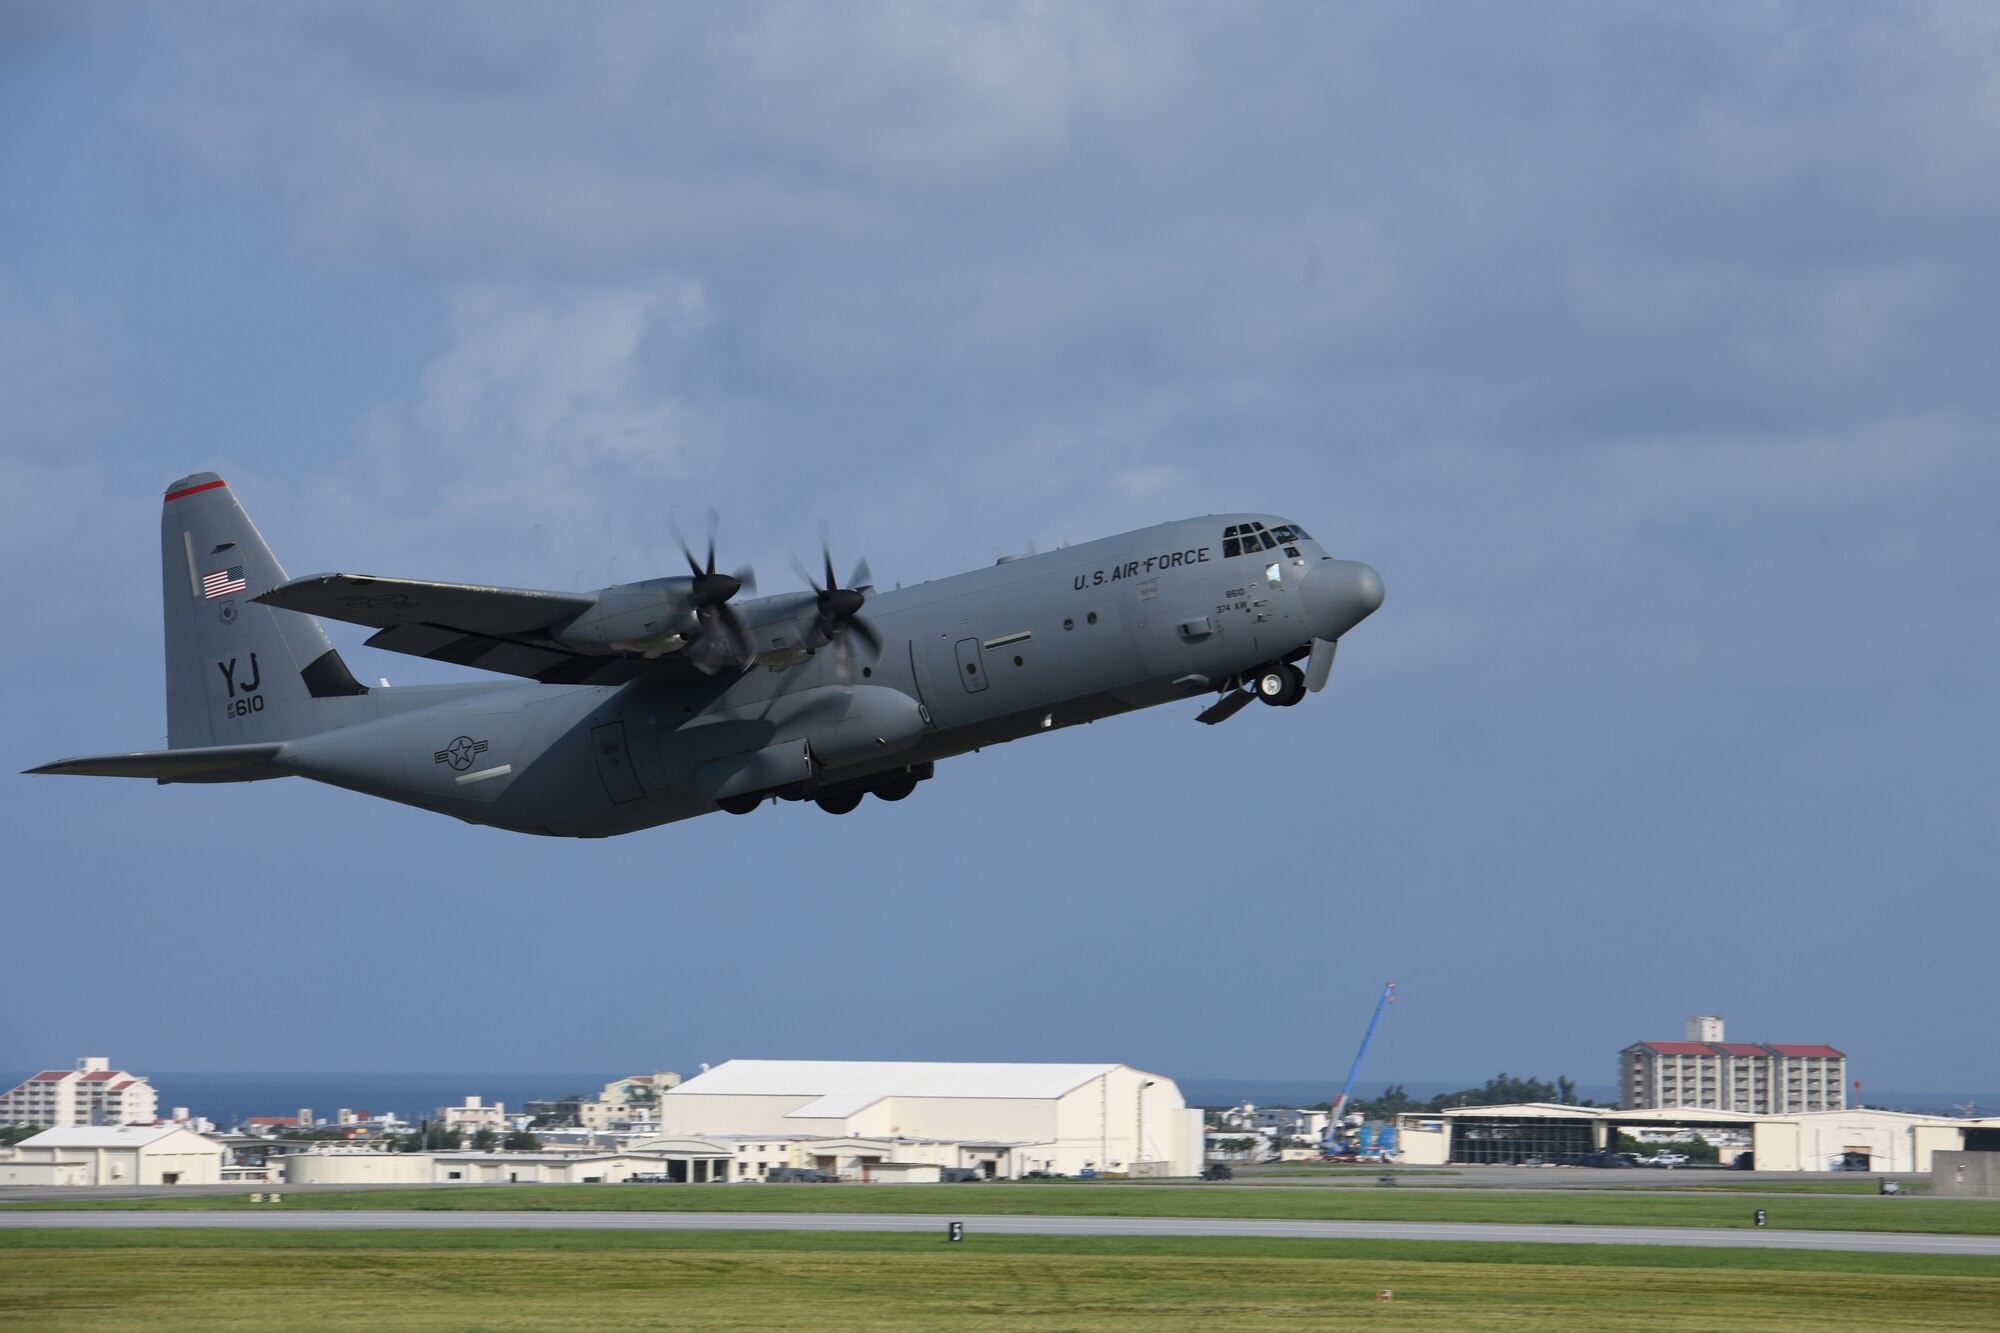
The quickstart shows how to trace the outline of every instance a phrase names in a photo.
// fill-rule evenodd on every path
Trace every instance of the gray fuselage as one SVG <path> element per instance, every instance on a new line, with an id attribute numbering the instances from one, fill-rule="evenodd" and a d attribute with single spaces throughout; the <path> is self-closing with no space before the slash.
<path id="1" fill-rule="evenodd" d="M 606 837 L 708 813 L 743 793 L 801 798 L 869 784 L 899 770 L 925 775 L 936 761 L 1024 736 L 1227 688 L 1260 666 L 1301 657 L 1314 638 L 1336 640 L 1380 602 L 1380 584 L 1366 567 L 1334 559 L 1310 538 L 1225 558 L 1224 529 L 1254 521 L 1281 530 L 1285 520 L 1250 513 L 1182 520 L 868 596 L 864 611 L 884 643 L 850 687 L 838 684 L 828 650 L 792 666 L 701 678 L 661 673 L 613 686 L 516 685 L 419 687 L 374 692 L 367 719 L 289 740 L 272 768 L 484 824 L 555 836 Z M 341 714 L 362 701 L 322 700 Z M 740 603 L 754 625 L 756 603 Z"/>

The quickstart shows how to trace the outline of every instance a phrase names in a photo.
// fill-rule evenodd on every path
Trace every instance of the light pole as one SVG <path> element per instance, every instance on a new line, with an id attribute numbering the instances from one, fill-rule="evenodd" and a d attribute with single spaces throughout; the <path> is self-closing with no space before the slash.
<path id="1" fill-rule="evenodd" d="M 1135 1140 L 1133 1159 L 1135 1163 L 1144 1159 L 1145 1145 L 1145 1117 L 1146 1103 L 1145 1094 L 1147 1089 L 1154 1085 L 1154 1080 L 1147 1079 L 1141 1082 L 1136 1093 L 1137 1107 L 1137 1132 Z"/>

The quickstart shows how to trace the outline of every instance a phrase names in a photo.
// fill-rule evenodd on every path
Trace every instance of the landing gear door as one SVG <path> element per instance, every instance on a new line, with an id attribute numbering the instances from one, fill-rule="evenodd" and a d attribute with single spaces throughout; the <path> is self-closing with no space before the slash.
<path id="1" fill-rule="evenodd" d="M 624 804 L 642 799 L 643 792 L 632 765 L 632 760 L 626 740 L 625 727 L 623 721 L 594 726 L 591 735 L 592 750 L 600 777 L 613 804 Z"/>
<path id="2" fill-rule="evenodd" d="M 959 679 L 967 692 L 981 692 L 988 687 L 982 655 L 981 641 L 975 637 L 959 639 L 955 645 Z"/>

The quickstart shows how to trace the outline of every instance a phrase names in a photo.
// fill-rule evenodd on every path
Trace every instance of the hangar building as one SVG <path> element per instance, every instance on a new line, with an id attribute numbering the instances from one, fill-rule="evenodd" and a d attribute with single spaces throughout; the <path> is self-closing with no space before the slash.
<path id="1" fill-rule="evenodd" d="M 222 1144 L 177 1124 L 52 1128 L 21 1141 L 10 1153 L 0 1152 L 0 1183 L 80 1185 L 162 1185 L 219 1183 L 227 1151 Z"/>
<path id="2" fill-rule="evenodd" d="M 1150 1176 L 1193 1175 L 1202 1168 L 1202 1114 L 1188 1108 L 1174 1081 L 1120 1064 L 954 1063 L 737 1060 L 726 1062 L 659 1095 L 660 1132 L 664 1135 L 805 1140 L 890 1140 L 955 1144 L 960 1164 L 997 1177 L 1044 1171 L 1073 1175 L 1085 1171 Z"/>
<path id="3" fill-rule="evenodd" d="M 1624 1110 L 1551 1104 L 1458 1107 L 1435 1113 L 1410 1113 L 1397 1117 L 1403 1165 L 1522 1163 L 1533 1157 L 1548 1162 L 1614 1148 L 1618 1132 L 1677 1127 L 1692 1130 L 1728 1130 L 1750 1136 L 1754 1166 L 1759 1170 L 1796 1171 L 1858 1170 L 1904 1172 L 1930 1171 L 1933 1152 L 1964 1147 L 1969 1123 L 1960 1119 L 1863 1108 L 1766 1115 L 1689 1107 Z"/>

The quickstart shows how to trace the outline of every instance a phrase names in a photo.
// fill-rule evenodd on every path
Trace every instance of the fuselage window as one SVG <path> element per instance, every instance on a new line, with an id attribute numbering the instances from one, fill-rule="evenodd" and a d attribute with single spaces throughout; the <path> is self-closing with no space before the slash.
<path id="1" fill-rule="evenodd" d="M 1278 543 L 1268 531 L 1259 533 L 1262 541 L 1263 549 L 1268 550 L 1275 549 Z"/>
<path id="2" fill-rule="evenodd" d="M 1223 538 L 1223 558 L 1235 557 L 1241 553 L 1239 539 L 1233 536 Z"/>

